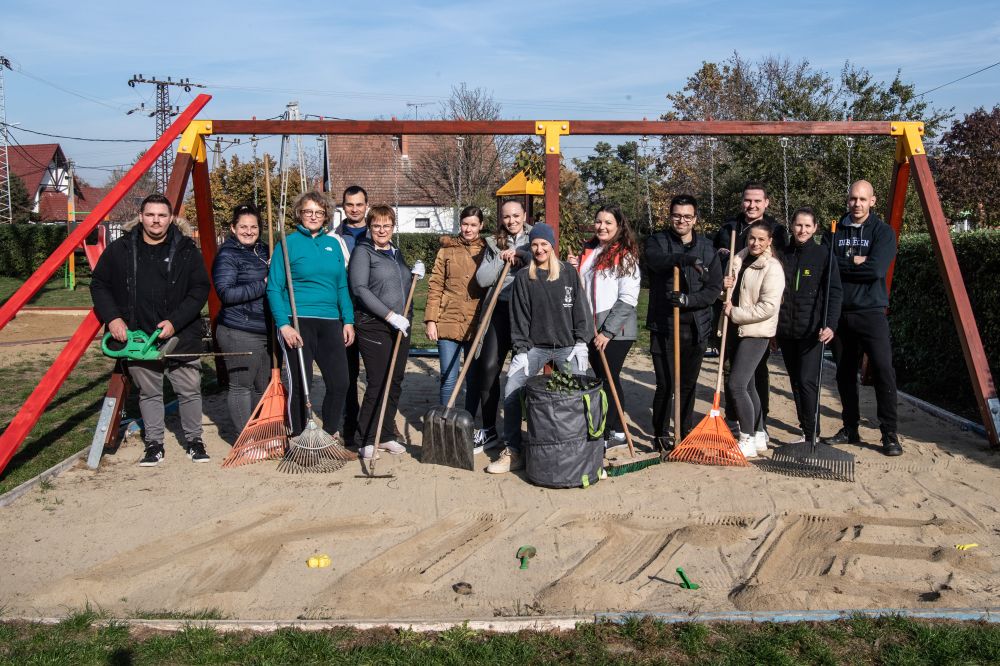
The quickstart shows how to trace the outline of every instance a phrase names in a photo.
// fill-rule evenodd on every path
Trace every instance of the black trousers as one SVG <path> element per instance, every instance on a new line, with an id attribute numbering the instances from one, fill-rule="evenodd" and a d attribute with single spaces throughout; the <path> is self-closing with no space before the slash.
<path id="1" fill-rule="evenodd" d="M 343 412 L 348 380 L 342 321 L 311 318 L 299 318 L 300 334 L 303 340 L 302 356 L 305 362 L 306 380 L 311 385 L 313 373 L 313 363 L 319 366 L 326 390 L 320 413 L 325 431 L 331 434 L 337 433 Z M 302 384 L 298 350 L 287 348 L 279 334 L 285 357 L 290 389 L 289 411 L 293 435 L 298 435 L 304 430 L 308 417 Z"/>
<path id="2" fill-rule="evenodd" d="M 769 411 L 769 391 L 770 393 L 768 362 L 770 355 L 770 346 L 764 350 L 764 354 L 755 370 L 754 377 L 754 386 L 760 402 L 762 422 L 766 430 L 767 419 Z M 727 336 L 727 346 L 725 359 L 730 365 L 738 342 L 738 327 L 730 324 Z M 726 420 L 736 421 L 735 412 L 730 409 L 727 394 L 723 388 L 722 404 Z M 728 385 L 728 366 L 725 372 L 724 387 Z"/>
<path id="3" fill-rule="evenodd" d="M 824 346 L 816 337 L 802 339 L 784 338 L 777 339 L 790 380 L 799 425 L 806 438 L 811 438 L 816 430 L 816 411 L 819 387 L 817 382 Z"/>
<path id="4" fill-rule="evenodd" d="M 378 420 L 385 389 L 388 382 L 388 395 L 381 433 L 378 434 L 378 442 L 385 442 L 395 438 L 395 421 L 410 344 L 410 336 L 402 336 L 391 381 L 387 381 L 390 362 L 397 337 L 397 331 L 387 323 L 376 318 L 356 323 L 356 341 L 354 346 L 358 347 L 366 371 L 367 385 L 360 408 L 358 423 L 358 433 L 361 437 L 364 445 L 375 444 Z"/>
<path id="5" fill-rule="evenodd" d="M 621 380 L 621 372 L 628 352 L 635 340 L 624 340 L 612 339 L 606 347 L 604 352 L 615 388 L 621 402 L 624 412 L 626 405 Z M 608 398 L 608 413 L 605 428 L 605 434 L 612 430 L 621 431 L 621 423 L 610 388 L 609 379 L 605 374 L 603 365 L 599 353 L 591 342 L 589 348 L 589 362 L 597 377 L 604 381 L 604 389 Z"/>
<path id="6" fill-rule="evenodd" d="M 348 440 L 358 431 L 359 412 L 358 379 L 360 368 L 360 349 L 357 343 L 346 348 L 346 357 L 348 377 L 344 409 L 344 424 L 343 433 Z"/>
<path id="7" fill-rule="evenodd" d="M 473 368 L 479 373 L 480 401 L 482 408 L 482 426 L 486 429 L 495 428 L 501 396 L 500 391 L 500 376 L 507 356 L 512 348 L 509 308 L 509 302 L 498 301 L 483 339 L 481 352 Z"/>
<path id="8" fill-rule="evenodd" d="M 690 433 L 694 426 L 693 419 L 696 387 L 702 364 L 707 341 L 699 342 L 696 325 L 692 323 L 688 325 L 682 324 L 680 332 L 680 396 L 681 418 L 679 442 Z M 665 334 L 651 333 L 651 352 L 656 382 L 653 403 L 652 421 L 653 435 L 658 437 L 665 435 L 672 413 L 670 408 L 673 396 L 674 378 L 673 334 Z"/>
<path id="9" fill-rule="evenodd" d="M 844 312 L 840 318 L 833 348 L 835 359 L 837 363 L 837 383 L 842 405 L 842 418 L 844 426 L 857 429 L 860 421 L 858 374 L 862 354 L 867 354 L 874 379 L 878 418 L 882 432 L 897 432 L 897 391 L 888 321 L 884 309 Z"/>

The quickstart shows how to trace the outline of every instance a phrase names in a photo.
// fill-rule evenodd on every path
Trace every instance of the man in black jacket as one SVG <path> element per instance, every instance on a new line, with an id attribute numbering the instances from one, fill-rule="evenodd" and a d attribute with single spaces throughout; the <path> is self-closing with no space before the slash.
<path id="1" fill-rule="evenodd" d="M 729 249 L 732 236 L 736 235 L 735 252 L 737 253 L 746 247 L 747 234 L 751 224 L 763 221 L 770 226 L 772 233 L 772 252 L 779 260 L 788 243 L 786 226 L 766 213 L 769 204 L 769 200 L 765 186 L 758 181 L 749 181 L 744 185 L 742 197 L 742 213 L 724 223 L 715 236 L 715 247 L 722 258 L 722 269 L 724 276 L 729 266 Z M 755 387 L 761 403 L 762 416 L 765 426 L 769 410 L 769 379 L 768 364 L 770 348 L 764 354 L 755 372 Z M 721 316 L 721 301 L 715 306 L 716 320 Z M 730 356 L 735 346 L 729 345 Z"/>
<path id="2" fill-rule="evenodd" d="M 833 436 L 824 440 L 828 444 L 860 443 L 859 425 L 860 419 L 858 384 L 858 372 L 862 353 L 866 354 L 874 377 L 877 411 L 882 437 L 883 452 L 889 456 L 901 455 L 903 451 L 897 436 L 897 393 L 889 328 L 886 311 L 889 303 L 886 276 L 896 253 L 897 244 L 894 230 L 870 210 L 876 202 L 872 184 L 861 179 L 851 186 L 848 202 L 849 213 L 841 221 L 834 236 L 834 250 L 843 283 L 843 305 L 833 352 L 837 361 L 837 382 L 843 409 L 842 413 L 843 427 Z"/>
<path id="3" fill-rule="evenodd" d="M 670 450 L 692 430 L 696 386 L 708 340 L 712 333 L 713 323 L 712 307 L 722 289 L 722 271 L 718 255 L 707 238 L 694 231 L 697 220 L 697 200 L 689 195 L 677 195 L 671 201 L 669 227 L 647 237 L 644 247 L 644 269 L 649 277 L 650 299 L 646 325 L 651 332 L 651 352 L 656 380 L 653 404 L 653 439 L 661 450 Z M 681 376 L 680 397 L 681 425 L 675 424 L 675 439 L 672 443 L 664 434 L 670 417 L 670 407 L 674 383 L 673 309 L 676 304 L 680 309 L 680 338 Z M 681 290 L 673 290 L 673 270 L 675 266 L 681 269 Z"/>
<path id="4" fill-rule="evenodd" d="M 346 187 L 343 193 L 341 206 L 344 216 L 342 223 L 332 232 L 341 236 L 352 255 L 359 242 L 367 236 L 368 229 L 366 219 L 368 208 L 367 191 L 357 184 Z M 358 395 L 358 378 L 360 371 L 360 346 L 357 341 L 346 348 L 348 371 L 348 386 L 344 412 L 344 423 L 341 431 L 346 445 L 354 446 L 357 431 L 360 411 L 360 403 Z"/>
<path id="5" fill-rule="evenodd" d="M 833 340 L 841 310 L 842 290 L 837 263 L 830 260 L 829 243 L 818 245 L 813 238 L 817 228 L 814 210 L 805 206 L 795 211 L 791 221 L 792 240 L 786 248 L 782 261 L 785 272 L 785 289 L 780 310 L 778 327 L 776 336 L 789 376 L 799 424 L 804 436 L 795 443 L 811 442 L 816 432 L 816 410 L 818 395 L 817 379 L 825 345 Z M 826 299 L 826 287 L 829 280 L 829 300 Z"/>
<path id="6" fill-rule="evenodd" d="M 172 353 L 199 353 L 202 349 L 201 309 L 205 305 L 211 287 L 203 259 L 193 240 L 183 233 L 175 221 L 169 200 L 161 194 L 152 194 L 142 201 L 138 224 L 104 250 L 92 275 L 91 292 L 95 312 L 116 341 L 125 343 L 129 331 L 143 331 L 149 335 L 159 328 L 159 339 L 178 338 Z M 140 393 L 139 405 L 145 428 L 145 451 L 140 466 L 155 466 L 164 456 L 163 438 L 164 433 L 163 376 L 167 376 L 178 398 L 180 416 L 188 455 L 193 462 L 209 462 L 202 440 L 202 412 L 200 359 L 180 357 L 159 361 L 127 361 L 128 370 Z"/>

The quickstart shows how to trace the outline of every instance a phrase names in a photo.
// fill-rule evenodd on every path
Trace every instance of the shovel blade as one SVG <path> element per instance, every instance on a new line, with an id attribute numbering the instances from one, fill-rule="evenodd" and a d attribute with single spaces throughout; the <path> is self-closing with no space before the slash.
<path id="1" fill-rule="evenodd" d="M 470 471 L 474 470 L 473 445 L 473 430 L 474 422 L 470 412 L 457 408 L 447 409 L 443 406 L 437 406 L 428 411 L 424 418 L 421 463 L 436 464 Z"/>

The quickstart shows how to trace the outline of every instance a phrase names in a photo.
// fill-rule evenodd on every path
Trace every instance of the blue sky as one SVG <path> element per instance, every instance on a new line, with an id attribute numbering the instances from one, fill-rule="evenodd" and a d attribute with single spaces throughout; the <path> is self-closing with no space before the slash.
<path id="1" fill-rule="evenodd" d="M 703 61 L 722 61 L 736 51 L 750 60 L 769 55 L 808 60 L 815 66 L 836 74 L 847 59 L 870 70 L 879 79 L 890 80 L 898 69 L 923 92 L 1000 60 L 1000 14 L 994 1 L 882 3 L 872 2 L 815 3 L 782 1 L 770 3 L 670 0 L 655 2 L 413 2 L 184 2 L 159 3 L 113 2 L 55 4 L 6 0 L 0 31 L 0 52 L 13 60 L 16 72 L 6 71 L 8 122 L 48 133 L 95 138 L 147 138 L 153 134 L 153 119 L 125 111 L 154 101 L 153 86 L 127 87 L 131 75 L 183 77 L 207 84 L 213 97 L 202 118 L 265 118 L 281 114 L 288 100 L 298 99 L 303 113 L 348 118 L 413 117 L 411 103 L 432 102 L 418 110 L 426 118 L 459 82 L 491 90 L 509 118 L 654 118 L 667 109 L 665 94 L 678 89 Z M 932 104 L 961 113 L 1000 102 L 1000 66 L 930 94 Z M 59 140 L 70 157 L 83 167 L 105 167 L 129 162 L 142 145 Z M 583 155 L 595 139 L 583 136 L 567 142 L 569 156 Z M 22 143 L 50 141 L 14 129 L 13 136 Z M 84 168 L 83 176 L 100 185 L 107 172 Z M 195 95 L 174 89 L 173 101 L 182 105 Z"/>

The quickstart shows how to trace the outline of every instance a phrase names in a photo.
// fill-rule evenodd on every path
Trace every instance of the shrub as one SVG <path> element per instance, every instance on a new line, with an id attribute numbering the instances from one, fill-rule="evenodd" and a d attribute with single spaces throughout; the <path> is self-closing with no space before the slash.
<path id="1" fill-rule="evenodd" d="M 898 383 L 902 389 L 979 421 L 973 391 L 935 255 L 928 234 L 905 234 L 900 240 L 891 299 L 890 318 Z M 1000 230 L 952 234 L 952 239 L 991 369 L 995 376 L 1000 362 Z"/>
<path id="2" fill-rule="evenodd" d="M 0 275 L 25 279 L 35 271 L 66 237 L 66 227 L 61 225 L 8 224 L 0 226 Z"/>
<path id="3" fill-rule="evenodd" d="M 409 264 L 419 259 L 424 261 L 428 275 L 433 267 L 435 258 L 440 245 L 440 235 L 425 233 L 401 233 L 396 235 L 396 242 Z"/>

